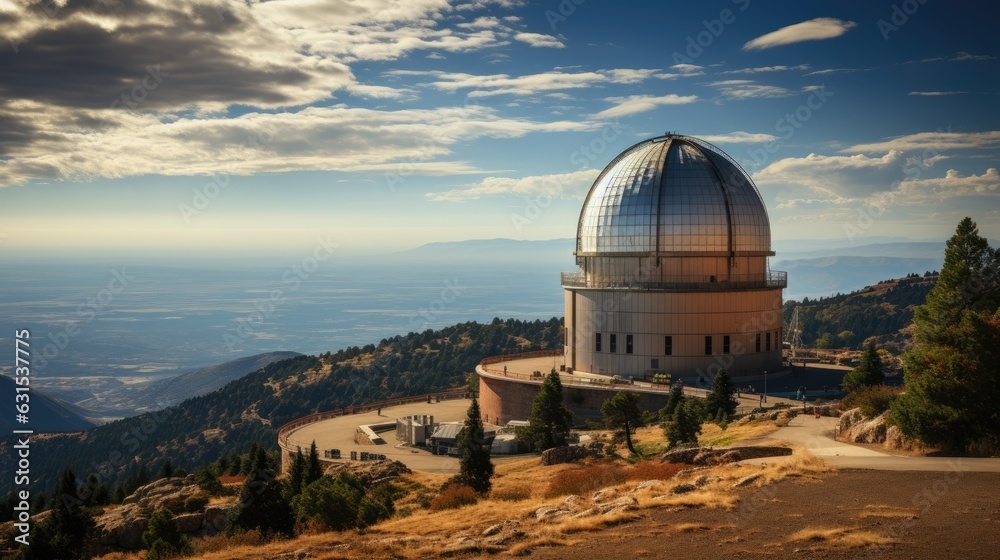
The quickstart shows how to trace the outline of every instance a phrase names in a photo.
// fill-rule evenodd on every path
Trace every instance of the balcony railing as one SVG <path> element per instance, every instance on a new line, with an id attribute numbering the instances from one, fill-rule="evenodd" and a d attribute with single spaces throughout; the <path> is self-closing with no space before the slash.
<path id="1" fill-rule="evenodd" d="M 729 279 L 714 280 L 709 276 L 673 276 L 670 281 L 644 281 L 593 276 L 589 280 L 581 270 L 561 273 L 561 280 L 564 287 L 603 289 L 700 291 L 720 291 L 746 289 L 787 288 L 787 271 L 769 271 L 766 276 L 756 275 L 730 275 Z"/>

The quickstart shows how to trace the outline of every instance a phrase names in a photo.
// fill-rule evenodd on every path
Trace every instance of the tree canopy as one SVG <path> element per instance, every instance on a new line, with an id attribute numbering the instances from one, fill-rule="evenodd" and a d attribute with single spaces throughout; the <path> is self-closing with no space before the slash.
<path id="1" fill-rule="evenodd" d="M 464 426 L 458 435 L 457 442 L 460 453 L 460 472 L 457 480 L 482 494 L 488 493 L 491 487 L 491 479 L 494 469 L 490 456 L 490 447 L 485 444 L 485 436 L 480 409 L 477 399 L 473 398 L 468 411 Z"/>
<path id="2" fill-rule="evenodd" d="M 601 409 L 606 425 L 616 431 L 618 435 L 623 437 L 631 454 L 637 454 L 632 441 L 632 433 L 643 424 L 641 411 L 638 406 L 639 400 L 638 394 L 624 391 L 620 391 L 603 402 Z"/>
<path id="3" fill-rule="evenodd" d="M 563 404 L 563 388 L 558 374 L 554 368 L 545 378 L 538 393 L 533 400 L 532 412 L 527 429 L 523 430 L 521 438 L 529 447 L 540 451 L 559 446 L 564 445 L 569 434 L 573 413 Z"/>

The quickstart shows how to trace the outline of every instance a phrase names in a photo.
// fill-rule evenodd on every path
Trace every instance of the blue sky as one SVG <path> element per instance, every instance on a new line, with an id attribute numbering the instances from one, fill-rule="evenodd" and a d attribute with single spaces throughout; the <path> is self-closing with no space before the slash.
<path id="1" fill-rule="evenodd" d="M 776 240 L 842 239 L 844 246 L 875 238 L 943 239 L 969 214 L 987 237 L 1000 237 L 1000 111 L 1000 54 L 994 28 L 999 9 L 983 2 L 646 2 L 470 0 L 203 2 L 197 0 L 113 2 L 69 0 L 31 7 L 0 0 L 0 253 L 15 256 L 148 254 L 226 256 L 281 253 L 312 247 L 317 237 L 333 236 L 345 253 L 401 250 L 427 242 L 482 238 L 544 239 L 573 236 L 582 200 L 600 169 L 629 145 L 668 130 L 700 137 L 720 146 L 752 174 L 768 207 Z"/>

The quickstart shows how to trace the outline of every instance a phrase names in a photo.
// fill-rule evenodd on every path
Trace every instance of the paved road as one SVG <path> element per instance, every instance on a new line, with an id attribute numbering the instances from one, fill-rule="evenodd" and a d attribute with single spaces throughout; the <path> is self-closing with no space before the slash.
<path id="1" fill-rule="evenodd" d="M 811 415 L 800 414 L 790 422 L 788 426 L 779 429 L 768 437 L 781 440 L 803 447 L 824 460 L 829 465 L 841 468 L 861 468 L 881 470 L 921 471 L 1000 472 L 1000 459 L 980 458 L 919 457 L 892 455 L 867 448 L 833 440 L 833 434 L 839 419 L 830 417 L 815 418 Z"/>

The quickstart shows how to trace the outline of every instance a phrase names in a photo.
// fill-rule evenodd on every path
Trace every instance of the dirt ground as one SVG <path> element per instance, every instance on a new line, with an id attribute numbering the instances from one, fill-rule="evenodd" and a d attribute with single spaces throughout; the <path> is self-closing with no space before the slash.
<path id="1" fill-rule="evenodd" d="M 690 509 L 677 511 L 650 510 L 643 519 L 593 534 L 580 535 L 579 542 L 569 547 L 541 548 L 531 551 L 532 558 L 585 558 L 589 560 L 640 558 L 682 558 L 689 559 L 764 558 L 891 559 L 1000 558 L 1000 473 L 959 473 L 855 470 L 847 469 L 823 475 L 819 480 L 792 480 L 743 492 L 740 503 L 733 511 Z"/>

